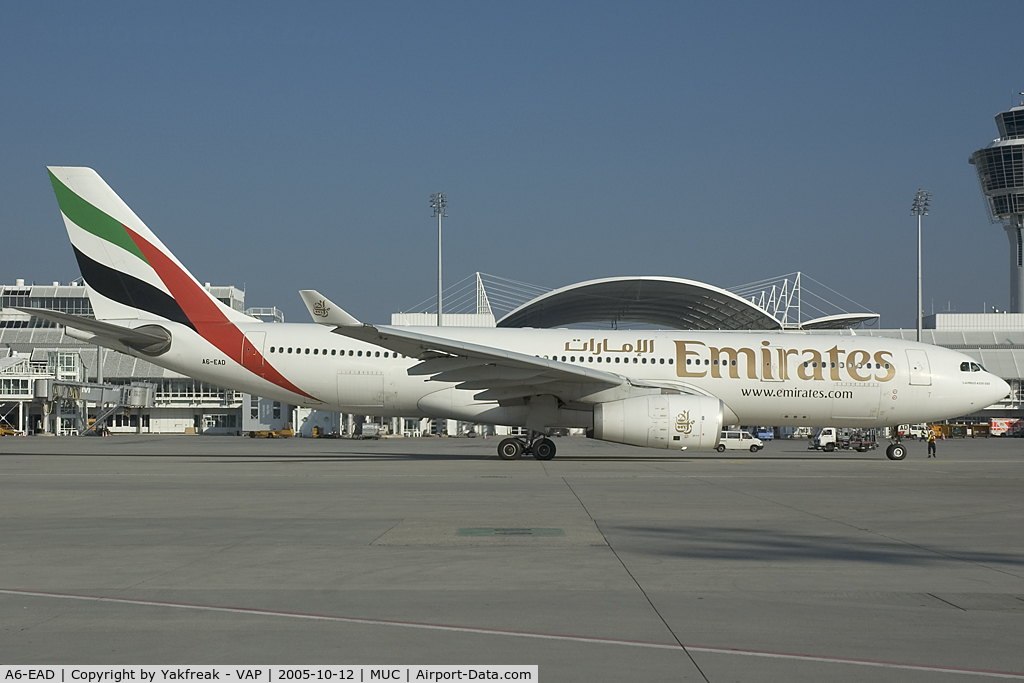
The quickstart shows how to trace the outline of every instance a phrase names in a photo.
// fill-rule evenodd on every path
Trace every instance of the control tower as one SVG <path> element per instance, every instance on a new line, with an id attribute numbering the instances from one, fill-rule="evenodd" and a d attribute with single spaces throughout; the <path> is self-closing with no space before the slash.
<path id="1" fill-rule="evenodd" d="M 999 137 L 984 148 L 976 151 L 971 155 L 969 162 L 975 166 L 983 192 L 986 196 L 992 219 L 1003 224 L 1010 242 L 1010 313 L 1024 313 L 1024 218 L 1024 103 L 995 116 Z"/>

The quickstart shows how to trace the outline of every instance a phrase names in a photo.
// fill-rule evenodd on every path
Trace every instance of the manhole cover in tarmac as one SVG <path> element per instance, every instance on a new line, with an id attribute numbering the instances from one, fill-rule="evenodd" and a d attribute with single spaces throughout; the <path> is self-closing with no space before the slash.
<path id="1" fill-rule="evenodd" d="M 490 536 L 544 536 L 548 537 L 565 536 L 564 530 L 560 528 L 503 528 L 481 527 L 475 527 L 473 528 L 460 528 L 457 532 L 457 536 L 483 537 Z"/>

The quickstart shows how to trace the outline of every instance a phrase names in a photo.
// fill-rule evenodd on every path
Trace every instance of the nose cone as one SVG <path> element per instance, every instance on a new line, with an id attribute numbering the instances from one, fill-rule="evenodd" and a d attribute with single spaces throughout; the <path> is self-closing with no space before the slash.
<path id="1" fill-rule="evenodd" d="M 994 375 L 990 375 L 992 380 L 992 398 L 989 405 L 993 404 L 1001 400 L 1010 394 L 1011 388 L 1009 384 L 1002 379 Z"/>

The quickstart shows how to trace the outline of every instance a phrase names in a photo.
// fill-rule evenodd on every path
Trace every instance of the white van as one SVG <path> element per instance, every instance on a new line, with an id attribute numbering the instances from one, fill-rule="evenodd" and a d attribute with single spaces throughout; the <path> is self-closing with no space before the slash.
<path id="1" fill-rule="evenodd" d="M 753 453 L 763 448 L 764 444 L 762 440 L 755 437 L 745 431 L 734 431 L 730 430 L 721 432 L 720 442 L 717 448 L 718 452 L 723 452 L 728 449 L 731 450 L 748 450 Z"/>

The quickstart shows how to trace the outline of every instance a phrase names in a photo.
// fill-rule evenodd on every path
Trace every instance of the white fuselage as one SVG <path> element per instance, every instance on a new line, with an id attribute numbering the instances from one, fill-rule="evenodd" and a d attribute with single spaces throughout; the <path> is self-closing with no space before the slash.
<path id="1" fill-rule="evenodd" d="M 444 328 L 415 328 L 419 332 L 540 357 L 621 375 L 633 392 L 677 391 L 715 396 L 725 402 L 727 424 L 881 426 L 937 420 L 975 412 L 1001 399 L 1009 390 L 1005 382 L 985 371 L 962 370 L 972 360 L 959 352 L 897 339 L 792 333 L 668 331 L 593 331 L 554 329 Z M 173 332 L 171 350 L 155 359 L 136 355 L 183 374 L 229 388 L 294 404 L 365 415 L 439 417 L 497 424 L 525 424 L 526 411 L 504 402 L 475 400 L 479 392 L 407 372 L 421 361 L 337 334 L 317 324 L 236 324 L 263 359 L 245 364 L 242 349 L 231 358 L 186 326 L 161 322 Z M 298 394 L 266 379 L 260 363 L 269 364 L 307 395 Z M 622 396 L 607 392 L 575 397 L 578 405 L 592 404 Z M 587 411 L 577 411 L 570 427 L 587 427 Z"/>

